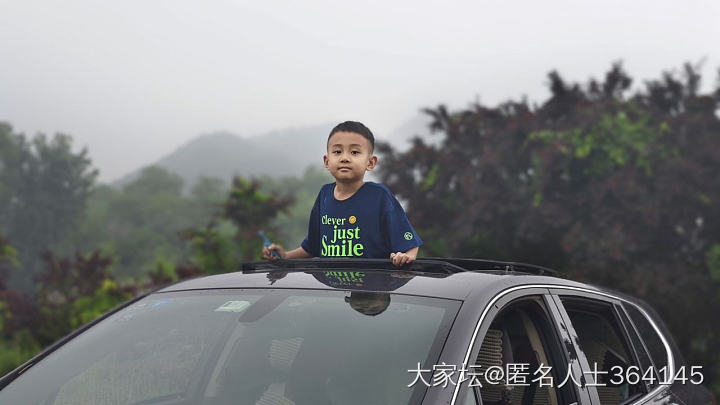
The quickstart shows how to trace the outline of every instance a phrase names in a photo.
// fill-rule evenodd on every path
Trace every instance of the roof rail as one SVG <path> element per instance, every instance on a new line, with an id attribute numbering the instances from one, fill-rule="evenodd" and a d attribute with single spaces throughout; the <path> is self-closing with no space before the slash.
<path id="1" fill-rule="evenodd" d="M 391 261 L 386 259 L 342 258 L 334 258 L 321 258 L 280 260 L 269 260 L 243 263 L 241 268 L 243 272 L 251 272 L 281 270 L 372 270 L 379 270 L 417 272 L 448 275 L 466 270 L 453 264 L 440 260 L 417 260 L 399 268 L 393 265 Z"/>
<path id="2" fill-rule="evenodd" d="M 427 257 L 419 260 L 424 260 L 443 261 L 461 268 L 465 271 L 492 271 L 519 272 L 540 275 L 553 276 L 560 277 L 559 273 L 555 270 L 538 265 L 516 262 L 509 262 L 483 259 L 463 258 L 449 258 Z"/>
<path id="3" fill-rule="evenodd" d="M 540 266 L 522 263 L 497 261 L 479 259 L 457 258 L 423 257 L 399 268 L 393 265 L 391 261 L 386 259 L 340 258 L 319 258 L 303 259 L 260 261 L 243 263 L 241 268 L 243 272 L 251 272 L 281 270 L 325 270 L 338 269 L 347 270 L 351 269 L 364 270 L 395 270 L 447 275 L 467 271 L 484 271 L 517 272 L 544 275 L 558 276 L 557 271 Z"/>

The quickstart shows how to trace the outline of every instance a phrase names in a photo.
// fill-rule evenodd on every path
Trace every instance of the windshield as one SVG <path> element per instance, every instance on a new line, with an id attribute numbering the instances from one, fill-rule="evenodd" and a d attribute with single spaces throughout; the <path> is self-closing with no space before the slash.
<path id="1" fill-rule="evenodd" d="M 168 293 L 156 293 L 112 315 L 52 353 L 0 391 L 0 403 L 47 404 L 297 404 L 403 404 L 422 398 L 424 385 L 407 388 L 413 377 L 407 371 L 416 368 L 419 361 L 424 368 L 432 368 L 459 305 L 456 301 L 380 293 L 324 291 L 272 290 L 224 290 Z"/>

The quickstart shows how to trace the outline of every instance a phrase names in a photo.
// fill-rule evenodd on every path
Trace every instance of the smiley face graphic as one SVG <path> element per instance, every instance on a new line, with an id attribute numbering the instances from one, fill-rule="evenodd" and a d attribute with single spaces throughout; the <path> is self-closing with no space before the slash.
<path id="1" fill-rule="evenodd" d="M 357 220 L 358 219 L 354 216 L 350 216 L 348 220 L 349 223 L 351 224 L 355 224 Z"/>

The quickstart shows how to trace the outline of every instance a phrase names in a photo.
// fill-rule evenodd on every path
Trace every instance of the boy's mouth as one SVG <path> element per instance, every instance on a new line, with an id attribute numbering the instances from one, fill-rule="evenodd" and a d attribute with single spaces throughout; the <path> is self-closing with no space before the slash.
<path id="1" fill-rule="evenodd" d="M 340 166 L 339 171 L 350 171 L 353 170 L 349 167 L 341 167 Z"/>

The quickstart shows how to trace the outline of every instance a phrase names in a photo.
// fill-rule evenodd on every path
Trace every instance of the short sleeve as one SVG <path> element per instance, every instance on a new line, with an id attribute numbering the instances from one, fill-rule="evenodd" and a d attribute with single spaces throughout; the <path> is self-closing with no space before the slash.
<path id="1" fill-rule="evenodd" d="M 415 230 L 410 223 L 402 207 L 395 197 L 389 194 L 385 205 L 383 219 L 383 224 L 389 242 L 391 252 L 405 252 L 413 248 L 421 246 L 423 242 Z"/>
<path id="2" fill-rule="evenodd" d="M 320 193 L 319 193 L 312 208 L 308 225 L 308 232 L 306 237 L 301 244 L 302 248 L 313 257 L 319 257 L 319 245 L 320 235 L 319 222 L 320 224 L 319 215 L 319 211 Z"/>

